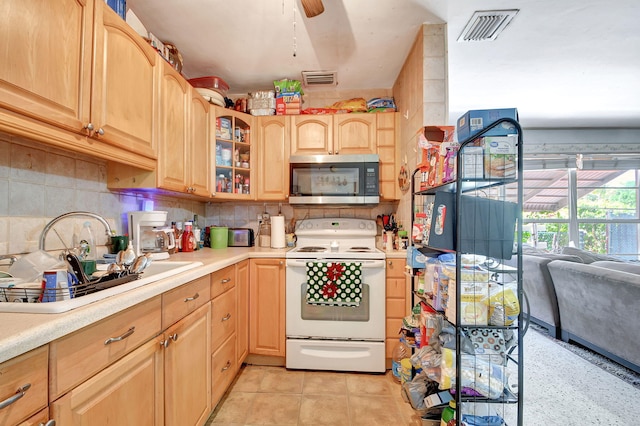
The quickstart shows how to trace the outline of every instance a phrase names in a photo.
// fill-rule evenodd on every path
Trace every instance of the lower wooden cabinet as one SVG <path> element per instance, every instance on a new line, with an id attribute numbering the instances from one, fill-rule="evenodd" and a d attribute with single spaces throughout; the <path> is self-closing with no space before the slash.
<path id="1" fill-rule="evenodd" d="M 47 406 L 47 373 L 48 345 L 36 349 L 0 364 L 0 402 L 6 402 L 15 397 L 21 392 L 23 396 L 14 400 L 5 407 L 0 409 L 0 425 L 13 425 L 25 420 Z"/>
<path id="2" fill-rule="evenodd" d="M 164 398 L 165 426 L 203 425 L 211 411 L 210 333 L 211 325 L 211 317 L 210 304 L 206 304 L 176 323 L 164 332 Z M 121 423 L 125 424 L 144 424 L 142 423 Z"/>
<path id="3" fill-rule="evenodd" d="M 49 408 L 47 407 L 23 422 L 18 424 L 17 426 L 55 426 L 55 420 L 50 419 L 49 412 Z"/>
<path id="4" fill-rule="evenodd" d="M 236 329 L 236 345 L 237 367 L 239 368 L 247 357 L 249 350 L 249 281 L 250 277 L 249 266 L 249 261 L 245 260 L 237 264 L 236 275 L 237 314 Z"/>
<path id="5" fill-rule="evenodd" d="M 402 320 L 409 310 L 407 306 L 410 300 L 408 296 L 410 285 L 405 274 L 406 259 L 387 259 L 386 274 L 386 342 L 385 349 L 388 368 L 390 365 L 390 360 L 392 356 L 392 352 L 399 339 L 399 331 L 402 324 Z"/>
<path id="6" fill-rule="evenodd" d="M 163 400 L 164 389 L 162 368 L 164 354 L 159 337 L 151 340 L 64 395 L 50 404 L 52 417 L 58 425 L 164 425 Z"/>
<path id="7" fill-rule="evenodd" d="M 232 334 L 213 354 L 211 359 L 212 371 L 212 406 L 216 406 L 235 377 L 237 371 L 236 352 L 236 335 Z"/>
<path id="8" fill-rule="evenodd" d="M 286 344 L 285 325 L 285 259 L 263 259 L 250 259 L 250 295 L 249 299 L 250 313 L 250 354 L 284 357 Z"/>

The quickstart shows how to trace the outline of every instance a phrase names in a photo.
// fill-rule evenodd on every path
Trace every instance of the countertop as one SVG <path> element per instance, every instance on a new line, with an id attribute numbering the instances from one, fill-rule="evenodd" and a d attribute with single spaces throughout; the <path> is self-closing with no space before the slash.
<path id="1" fill-rule="evenodd" d="M 211 249 L 207 248 L 190 253 L 177 253 L 171 256 L 171 261 L 201 261 L 203 265 L 170 277 L 124 292 L 67 312 L 52 314 L 0 313 L 0 362 L 6 361 L 105 318 L 202 276 L 250 258 L 280 258 L 285 256 L 287 249 L 277 249 L 254 247 L 249 248 L 229 247 L 225 249 Z M 385 252 L 386 258 L 406 258 L 406 251 Z"/>

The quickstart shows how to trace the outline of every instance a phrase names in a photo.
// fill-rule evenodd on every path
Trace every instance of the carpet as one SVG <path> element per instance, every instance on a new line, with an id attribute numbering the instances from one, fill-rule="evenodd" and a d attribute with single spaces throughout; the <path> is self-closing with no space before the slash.
<path id="1" fill-rule="evenodd" d="M 545 328 L 541 327 L 536 324 L 530 323 L 530 330 L 536 331 L 549 340 L 596 366 L 628 383 L 640 391 L 640 374 L 633 371 L 613 361 L 608 358 L 578 344 L 574 342 L 568 343 L 554 338 L 550 336 Z"/>

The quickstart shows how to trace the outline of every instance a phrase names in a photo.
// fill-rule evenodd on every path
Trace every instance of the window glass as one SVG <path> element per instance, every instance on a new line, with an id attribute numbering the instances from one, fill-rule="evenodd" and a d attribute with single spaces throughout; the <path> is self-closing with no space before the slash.
<path id="1" fill-rule="evenodd" d="M 577 180 L 578 204 L 577 209 L 578 219 L 605 219 L 609 220 L 624 219 L 637 219 L 637 200 L 638 188 L 634 171 L 587 171 L 577 170 Z"/>

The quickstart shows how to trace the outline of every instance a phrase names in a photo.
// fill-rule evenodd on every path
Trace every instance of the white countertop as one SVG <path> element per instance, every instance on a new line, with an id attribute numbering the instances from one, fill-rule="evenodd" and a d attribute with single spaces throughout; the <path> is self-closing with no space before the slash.
<path id="1" fill-rule="evenodd" d="M 178 274 L 104 299 L 67 312 L 52 314 L 0 313 L 0 363 L 8 360 L 103 319 L 188 282 L 249 258 L 277 258 L 284 257 L 288 249 L 277 249 L 254 247 L 249 248 L 229 247 L 225 249 L 204 249 L 190 253 L 178 253 L 171 256 L 171 261 L 194 261 L 203 262 L 202 266 Z M 386 258 L 406 258 L 406 250 L 386 253 Z"/>

